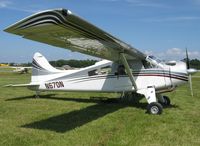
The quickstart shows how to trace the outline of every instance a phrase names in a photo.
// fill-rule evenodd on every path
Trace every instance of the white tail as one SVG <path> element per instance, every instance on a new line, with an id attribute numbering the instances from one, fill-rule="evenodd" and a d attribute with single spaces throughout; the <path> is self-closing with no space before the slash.
<path id="1" fill-rule="evenodd" d="M 41 54 L 37 52 L 37 53 L 34 54 L 32 62 L 32 76 L 31 81 L 33 82 L 37 82 L 44 81 L 46 78 L 46 76 L 62 72 L 62 71 L 55 68 L 51 66 L 45 57 Z"/>

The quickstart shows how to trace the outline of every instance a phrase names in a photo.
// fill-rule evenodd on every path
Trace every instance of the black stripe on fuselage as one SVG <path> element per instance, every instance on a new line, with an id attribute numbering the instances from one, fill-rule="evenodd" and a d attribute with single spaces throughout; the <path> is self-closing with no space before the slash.
<path id="1" fill-rule="evenodd" d="M 155 73 L 151 72 L 147 73 L 149 72 L 142 72 L 140 73 L 133 73 L 134 76 L 151 76 L 149 75 L 153 76 L 155 75 L 159 76 L 170 77 L 176 77 L 181 78 L 187 80 L 188 78 L 188 76 L 182 75 L 175 73 L 177 74 L 172 73 L 168 73 L 156 72 L 157 73 L 153 72 Z"/>
<path id="2" fill-rule="evenodd" d="M 112 75 L 103 75 L 91 76 L 87 77 L 75 78 L 76 79 L 72 78 L 68 80 L 71 81 L 82 82 L 86 81 L 95 80 L 109 78 L 115 78 L 128 77 L 128 75 L 122 75 L 116 76 L 118 75 L 114 75 L 110 74 Z M 187 77 L 186 77 L 174 75 L 168 74 L 169 75 L 165 74 L 157 74 L 159 73 L 154 74 L 150 73 L 152 74 L 132 74 L 136 77 L 138 76 L 142 76 L 157 77 L 165 77 L 179 80 L 186 81 L 187 83 L 188 79 Z M 64 79 L 66 77 L 60 77 L 62 78 L 57 78 L 56 80 L 60 79 Z"/>

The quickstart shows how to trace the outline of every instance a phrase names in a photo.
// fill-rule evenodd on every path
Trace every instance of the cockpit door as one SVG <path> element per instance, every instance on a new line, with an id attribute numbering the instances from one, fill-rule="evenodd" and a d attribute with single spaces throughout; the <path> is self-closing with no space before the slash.
<path id="1" fill-rule="evenodd" d="M 172 81 L 171 75 L 172 77 L 170 68 L 171 67 L 163 69 L 164 76 L 165 84 L 166 89 L 167 88 L 171 88 L 173 86 Z"/>

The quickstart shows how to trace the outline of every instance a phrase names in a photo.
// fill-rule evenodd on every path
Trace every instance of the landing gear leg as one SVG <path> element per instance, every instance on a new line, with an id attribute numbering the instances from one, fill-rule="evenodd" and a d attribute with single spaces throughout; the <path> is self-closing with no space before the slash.
<path id="1" fill-rule="evenodd" d="M 125 96 L 125 92 L 124 91 L 122 92 L 121 93 L 120 99 L 123 99 Z"/>
<path id="2" fill-rule="evenodd" d="M 138 90 L 137 92 L 144 95 L 147 100 L 148 104 L 149 103 L 147 107 L 147 113 L 155 115 L 161 114 L 163 109 L 162 105 L 161 104 L 157 102 L 155 90 L 155 87 L 151 86 L 150 86 L 145 89 Z"/>

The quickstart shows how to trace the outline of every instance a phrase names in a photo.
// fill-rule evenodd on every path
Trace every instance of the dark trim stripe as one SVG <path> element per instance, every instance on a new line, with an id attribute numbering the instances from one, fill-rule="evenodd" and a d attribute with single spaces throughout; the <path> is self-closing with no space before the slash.
<path id="1" fill-rule="evenodd" d="M 152 74 L 155 75 L 159 76 L 172 77 L 176 77 L 186 79 L 189 77 L 187 76 L 179 75 L 171 73 L 172 74 L 166 73 L 153 73 L 149 72 L 151 73 L 133 73 L 134 76 L 142 76 L 143 74 L 143 76 L 147 75 L 147 76 Z"/>
<path id="2" fill-rule="evenodd" d="M 69 81 L 82 82 L 92 80 L 102 79 L 109 78 L 115 78 L 128 77 L 128 75 L 122 75 L 116 76 L 118 75 L 109 74 L 111 75 L 104 75 L 90 76 L 78 78 L 74 79 L 75 78 L 69 79 Z M 186 81 L 188 81 L 188 77 L 184 77 L 170 74 L 157 74 L 159 73 L 154 74 L 150 73 L 152 74 L 132 74 L 137 77 L 138 76 L 145 76 L 154 77 L 152 76 L 157 77 L 165 77 L 169 78 L 176 79 L 184 81 L 188 82 Z M 55 79 L 57 80 L 65 78 L 66 77 L 62 77 L 60 78 Z M 55 80 L 54 78 L 53 80 Z"/>
<path id="3" fill-rule="evenodd" d="M 87 32 L 79 27 L 76 26 L 71 23 L 68 22 L 62 19 L 56 18 L 54 18 L 58 16 L 53 17 L 55 16 L 51 15 L 53 16 L 47 15 L 48 16 L 43 15 L 46 17 L 39 18 L 35 20 L 28 22 L 28 23 L 26 22 L 21 25 L 19 25 L 17 29 L 24 29 L 30 27 L 36 26 L 40 26 L 40 25 L 45 23 L 43 22 L 45 20 L 49 22 L 50 23 L 48 24 L 59 25 L 66 29 L 67 28 L 68 28 L 88 38 L 100 40 L 101 40 L 103 39 L 98 36 L 93 35 L 95 34 L 91 34 L 88 30 Z M 38 22 L 42 21 L 41 23 Z"/>
<path id="4" fill-rule="evenodd" d="M 146 70 L 133 71 L 133 73 L 142 73 L 140 72 L 145 73 L 151 73 L 149 72 L 156 73 L 154 72 L 160 73 L 164 73 L 169 74 L 169 72 L 174 74 L 183 75 L 187 75 L 187 73 L 177 72 L 167 70 L 159 69 L 161 70 L 156 69 L 158 70 L 154 69 L 155 70 L 144 69 Z"/>
<path id="5" fill-rule="evenodd" d="M 41 70 L 45 70 L 46 72 L 46 69 L 45 69 L 39 65 L 35 59 L 33 59 L 32 63 L 33 67 L 35 67 L 37 69 Z"/>
<path id="6" fill-rule="evenodd" d="M 58 25 L 56 24 L 61 24 L 59 19 L 56 18 L 52 16 L 48 16 L 48 17 L 39 18 L 30 22 L 27 23 L 20 26 L 19 28 L 24 28 L 22 29 L 29 27 L 30 27 L 35 24 L 39 22 L 43 22 L 45 20 L 46 21 L 53 22 L 51 23 Z M 38 23 L 37 25 L 39 25 Z"/>
<path id="7" fill-rule="evenodd" d="M 31 27 L 32 27 L 45 24 L 52 24 L 57 25 L 57 24 L 49 20 L 45 22 L 41 22 L 36 24 L 32 24 Z M 23 28 L 28 28 L 26 27 L 25 27 Z"/>
<path id="8" fill-rule="evenodd" d="M 67 27 L 77 32 L 82 34 L 83 35 L 88 37 L 89 38 L 98 39 L 96 40 L 102 41 L 111 42 L 109 43 L 117 47 L 121 47 L 121 46 L 118 42 L 116 45 L 116 41 L 113 40 L 113 38 L 107 37 L 103 37 L 95 33 L 85 29 L 76 24 L 72 23 L 68 21 L 67 22 L 65 18 L 67 15 L 65 10 L 60 11 L 56 10 L 53 11 L 49 11 L 40 13 L 33 16 L 25 20 L 25 22 L 18 26 L 18 29 L 21 29 L 31 27 L 33 23 L 38 22 L 42 20 L 54 19 L 55 22 L 56 20 L 57 25 L 61 24 L 60 25 L 65 27 L 65 28 Z M 65 15 L 63 16 L 62 12 L 65 11 Z M 39 24 L 33 26 L 38 26 L 42 24 L 37 23 Z M 52 23 L 50 24 L 56 24 L 54 23 L 56 22 Z M 42 17 L 43 18 L 38 18 L 38 17 Z M 36 19 L 37 18 L 39 19 Z"/>
<path id="9" fill-rule="evenodd" d="M 18 26 L 19 27 L 23 27 L 24 24 L 24 26 L 29 24 L 30 22 L 30 24 L 34 21 L 38 21 L 38 19 L 42 19 L 42 18 L 45 19 L 43 18 L 48 19 L 50 16 L 50 20 L 53 16 L 53 18 L 57 19 L 57 20 L 61 25 L 63 23 L 64 25 L 65 21 L 61 14 L 54 12 L 56 11 L 46 11 L 48 12 L 43 12 L 39 14 L 37 14 L 25 20 L 26 21 Z M 40 16 L 41 18 L 39 18 Z"/>
<path id="10" fill-rule="evenodd" d="M 89 81 L 102 79 L 109 78 L 119 78 L 121 77 L 113 76 L 103 76 L 105 77 L 101 76 L 102 77 L 94 77 L 88 78 L 82 79 L 84 78 L 72 80 L 69 81 L 75 81 L 76 83 L 81 82 Z M 137 75 L 140 76 L 149 76 L 153 77 L 151 76 L 158 77 L 166 77 L 171 78 L 169 77 L 171 76 L 166 76 L 158 75 L 154 74 L 156 75 L 150 74 L 148 75 Z M 187 82 L 188 80 L 189 79 L 184 79 L 177 77 L 171 77 L 173 79 L 181 80 Z M 127 76 L 120 76 L 123 77 L 129 77 Z"/>

